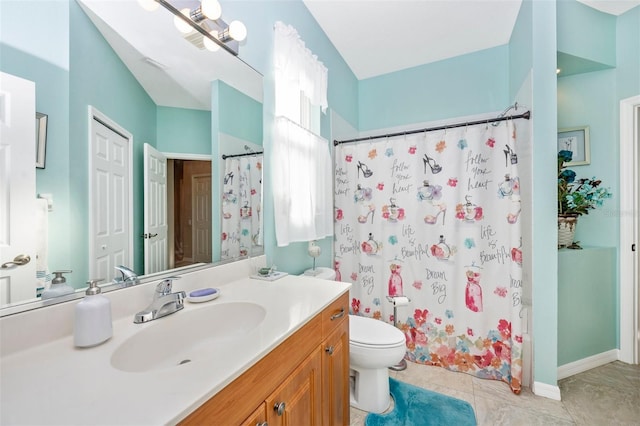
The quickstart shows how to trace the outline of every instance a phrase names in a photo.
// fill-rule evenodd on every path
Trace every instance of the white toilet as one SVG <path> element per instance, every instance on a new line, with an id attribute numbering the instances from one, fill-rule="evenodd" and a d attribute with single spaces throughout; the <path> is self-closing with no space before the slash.
<path id="1" fill-rule="evenodd" d="M 388 374 L 388 367 L 395 365 L 403 359 L 406 352 L 405 337 L 401 331 L 395 327 L 382 321 L 354 315 L 349 315 L 350 353 L 350 402 L 351 406 L 367 412 L 381 413 L 388 409 L 391 402 L 390 398 Z M 329 268 L 316 268 L 316 278 L 335 280 L 335 271 Z"/>
<path id="2" fill-rule="evenodd" d="M 352 406 L 361 410 L 376 413 L 382 413 L 390 407 L 390 401 L 388 367 L 397 364 L 403 359 L 406 352 L 405 337 L 403 333 L 395 327 L 382 321 L 350 314 L 349 318 L 350 326 L 350 353 L 351 389 L 350 402 Z"/>

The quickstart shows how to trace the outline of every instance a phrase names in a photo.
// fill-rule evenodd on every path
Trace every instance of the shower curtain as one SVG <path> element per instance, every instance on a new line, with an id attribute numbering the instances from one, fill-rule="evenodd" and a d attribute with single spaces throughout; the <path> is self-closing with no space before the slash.
<path id="1" fill-rule="evenodd" d="M 254 249 L 263 246 L 262 221 L 262 169 L 263 155 L 255 155 L 248 156 L 225 158 L 225 170 L 223 179 L 222 214 L 221 260 L 231 259 L 252 254 Z"/>
<path id="2" fill-rule="evenodd" d="M 397 306 L 397 325 L 405 334 L 408 360 L 507 382 L 515 393 L 520 393 L 522 372 L 521 294 L 522 272 L 520 185 L 517 167 L 517 133 L 526 134 L 526 123 L 508 121 L 499 123 L 465 127 L 338 145 L 335 151 L 334 219 L 335 225 L 335 268 L 338 280 L 352 282 L 350 312 L 394 323 L 392 298 L 405 295 L 410 301 L 406 306 Z"/>

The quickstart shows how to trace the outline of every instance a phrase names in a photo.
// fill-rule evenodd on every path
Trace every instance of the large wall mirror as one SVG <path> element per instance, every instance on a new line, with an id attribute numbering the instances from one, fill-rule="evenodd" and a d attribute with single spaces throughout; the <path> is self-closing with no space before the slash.
<path id="1" fill-rule="evenodd" d="M 46 155 L 46 168 L 36 170 L 35 196 L 50 199 L 45 231 L 34 240 L 37 252 L 33 282 L 23 280 L 10 284 L 34 288 L 18 298 L 10 289 L 2 291 L 0 316 L 81 296 L 88 279 L 103 278 L 107 284 L 120 275 L 114 267 L 123 264 L 140 276 L 162 274 L 177 268 L 195 267 L 262 253 L 261 224 L 261 184 L 262 144 L 262 75 L 242 60 L 242 42 L 238 57 L 222 49 L 215 53 L 203 48 L 201 37 L 181 34 L 173 25 L 173 15 L 161 7 L 151 13 L 140 7 L 137 0 L 71 0 L 67 2 L 12 1 L 2 4 L 1 71 L 36 82 L 36 111 L 48 116 Z M 42 301 L 38 295 L 37 286 L 46 287 L 53 271 L 71 270 L 66 282 L 76 289 L 76 294 Z M 49 58 L 51 47 L 40 50 L 33 40 L 48 37 L 54 45 L 54 61 Z M 25 15 L 33 17 L 27 33 L 6 23 L 20 22 Z M 200 2 L 176 0 L 176 8 L 195 7 Z M 225 224 L 225 216 L 239 218 L 234 225 Z"/>

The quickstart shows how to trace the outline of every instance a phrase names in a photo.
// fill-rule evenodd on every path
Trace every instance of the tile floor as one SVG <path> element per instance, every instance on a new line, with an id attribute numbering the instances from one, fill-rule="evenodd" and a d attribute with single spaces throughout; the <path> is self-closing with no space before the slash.
<path id="1" fill-rule="evenodd" d="M 407 383 L 467 401 L 472 405 L 479 425 L 587 425 L 591 426 L 626 425 L 640 425 L 640 365 L 630 365 L 618 361 L 566 378 L 559 382 L 562 402 L 536 396 L 527 388 L 523 388 L 521 395 L 515 395 L 505 383 L 496 381 L 479 379 L 467 374 L 451 372 L 442 368 L 419 365 L 409 362 L 406 370 L 398 372 L 390 371 L 390 376 Z M 362 426 L 367 413 L 351 407 L 351 426 Z"/>

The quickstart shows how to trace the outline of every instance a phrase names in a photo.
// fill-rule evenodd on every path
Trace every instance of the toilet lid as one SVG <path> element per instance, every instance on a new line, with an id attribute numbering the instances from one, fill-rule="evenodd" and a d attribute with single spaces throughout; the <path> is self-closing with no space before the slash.
<path id="1" fill-rule="evenodd" d="M 405 342 L 405 334 L 395 327 L 382 321 L 365 317 L 353 315 L 349 315 L 350 331 L 349 329 L 350 342 L 362 345 L 373 346 L 395 346 Z"/>

